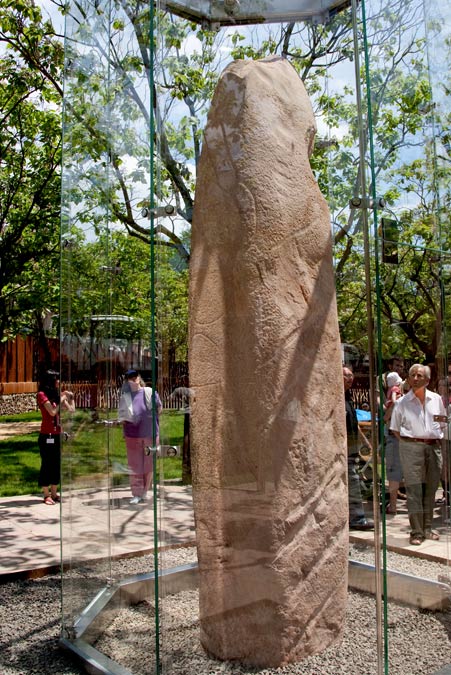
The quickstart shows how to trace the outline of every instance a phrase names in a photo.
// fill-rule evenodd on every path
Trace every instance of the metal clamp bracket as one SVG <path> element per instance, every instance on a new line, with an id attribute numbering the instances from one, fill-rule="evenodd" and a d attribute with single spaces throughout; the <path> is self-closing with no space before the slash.
<path id="1" fill-rule="evenodd" d="M 384 209 L 386 206 L 386 200 L 382 197 L 378 197 L 374 200 L 373 198 L 369 197 L 362 197 L 356 196 L 350 199 L 349 206 L 352 209 Z"/>
<path id="2" fill-rule="evenodd" d="M 176 206 L 171 204 L 166 204 L 168 205 L 152 208 L 144 207 L 141 211 L 141 216 L 144 218 L 149 218 L 152 216 L 156 218 L 163 217 L 167 217 L 172 215 L 176 215 Z"/>
<path id="3" fill-rule="evenodd" d="M 178 446 L 168 445 L 161 445 L 157 446 L 145 446 L 145 454 L 148 455 L 153 454 L 158 457 L 175 457 L 180 454 Z"/>

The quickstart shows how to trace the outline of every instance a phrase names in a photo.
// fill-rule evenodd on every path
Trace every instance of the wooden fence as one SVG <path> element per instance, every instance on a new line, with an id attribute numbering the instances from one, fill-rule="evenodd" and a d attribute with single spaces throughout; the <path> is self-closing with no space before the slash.
<path id="1" fill-rule="evenodd" d="M 117 409 L 122 378 L 121 374 L 125 369 L 125 364 L 135 366 L 143 372 L 150 369 L 150 359 L 147 354 L 142 355 L 142 350 L 133 344 L 126 346 L 124 364 L 118 364 L 112 355 L 108 360 L 102 350 L 104 345 L 91 345 L 91 357 L 95 365 L 91 372 L 78 372 L 77 363 L 72 362 L 69 370 L 63 365 L 61 375 L 63 389 L 69 387 L 74 391 L 76 408 L 103 409 Z M 16 339 L 0 344 L 0 396 L 18 394 L 37 393 L 39 372 L 46 359 L 43 349 L 36 338 L 30 336 L 22 337 L 17 335 Z M 164 406 L 168 408 L 178 408 L 181 404 L 176 397 L 171 397 L 173 390 L 187 382 L 187 364 L 174 363 L 168 370 L 167 375 L 159 377 L 157 389 Z M 59 369 L 60 344 L 58 339 L 51 338 L 46 341 L 52 367 Z M 80 349 L 76 348 L 74 354 L 78 360 Z M 69 379 L 69 371 L 71 375 L 70 384 L 64 381 Z"/>
<path id="2" fill-rule="evenodd" d="M 25 337 L 18 336 L 13 340 L 0 344 L 0 395 L 28 393 L 33 393 L 37 391 L 38 369 L 45 359 L 44 352 L 37 339 L 29 336 Z M 105 379 L 101 377 L 95 382 L 91 382 L 86 379 L 76 379 L 69 385 L 75 394 L 76 406 L 80 408 L 101 408 L 106 409 L 117 408 L 118 400 L 120 393 L 120 379 Z M 188 379 L 187 364 L 173 364 L 168 375 L 159 378 L 157 389 L 165 408 L 177 408 L 182 407 L 181 401 L 171 395 L 175 388 L 187 385 Z M 369 389 L 368 374 L 356 374 L 352 394 L 355 405 L 359 408 L 369 403 Z M 53 366 L 58 368 L 59 356 L 59 340 L 54 338 L 47 341 L 47 347 L 50 353 Z"/>
<path id="3" fill-rule="evenodd" d="M 99 381 L 98 383 L 80 382 L 62 383 L 62 388 L 70 388 L 74 394 L 76 409 L 93 409 L 114 410 L 118 408 L 121 388 L 115 381 Z M 173 386 L 166 385 L 161 387 L 161 391 L 157 388 L 164 409 L 171 410 L 183 410 L 185 406 L 185 402 L 184 397 L 180 394 L 170 395 L 177 387 L 179 383 L 175 382 Z"/>
<path id="4" fill-rule="evenodd" d="M 0 390 L 2 394 L 19 393 L 23 393 L 35 391 L 35 382 L 33 381 L 34 349 L 33 339 L 28 337 L 24 338 L 18 337 L 15 341 L 10 341 L 0 344 L 0 367 L 1 379 Z"/>
<path id="5" fill-rule="evenodd" d="M 4 343 L 0 343 L 0 395 L 26 393 L 35 392 L 37 385 L 37 371 L 39 364 L 45 360 L 44 351 L 36 338 L 29 336 L 18 336 L 14 339 Z M 58 339 L 49 339 L 46 344 L 54 363 L 58 364 Z"/>

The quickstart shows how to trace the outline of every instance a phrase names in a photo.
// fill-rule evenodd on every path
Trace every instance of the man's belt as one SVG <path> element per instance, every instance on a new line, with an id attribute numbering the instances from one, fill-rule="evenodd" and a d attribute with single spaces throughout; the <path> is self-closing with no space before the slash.
<path id="1" fill-rule="evenodd" d="M 401 436 L 400 438 L 405 441 L 410 442 L 421 443 L 429 445 L 436 445 L 439 441 L 441 439 L 433 439 L 429 438 L 425 439 L 421 438 L 417 438 Z"/>

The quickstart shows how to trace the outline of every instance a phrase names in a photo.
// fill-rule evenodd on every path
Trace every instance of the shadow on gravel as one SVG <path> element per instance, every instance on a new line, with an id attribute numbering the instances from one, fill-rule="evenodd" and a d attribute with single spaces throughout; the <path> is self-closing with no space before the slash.
<path id="1" fill-rule="evenodd" d="M 60 600 L 61 586 L 59 575 L 31 581 L 17 581 L 0 585 L 0 605 L 2 609 L 3 620 L 0 624 L 0 672 L 4 675 L 40 675 L 44 673 L 54 673 L 60 675 L 85 675 L 85 670 L 63 650 L 58 645 L 61 621 L 61 604 Z"/>

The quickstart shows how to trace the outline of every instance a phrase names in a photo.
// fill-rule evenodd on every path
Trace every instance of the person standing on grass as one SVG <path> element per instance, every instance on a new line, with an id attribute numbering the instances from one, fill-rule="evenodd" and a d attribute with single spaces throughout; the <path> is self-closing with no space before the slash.
<path id="1" fill-rule="evenodd" d="M 60 479 L 61 451 L 61 433 L 60 414 L 61 410 L 75 411 L 74 394 L 68 391 L 63 391 L 60 397 L 59 388 L 59 373 L 53 370 L 47 370 L 40 381 L 37 396 L 37 404 L 40 410 L 42 418 L 38 443 L 41 459 L 41 465 L 39 475 L 39 485 L 42 489 L 44 504 L 53 505 L 60 500 L 57 490 Z"/>
<path id="2" fill-rule="evenodd" d="M 123 423 L 123 431 L 127 452 L 128 463 L 130 471 L 130 485 L 132 493 L 130 504 L 135 505 L 145 502 L 152 478 L 153 458 L 146 448 L 153 445 L 153 424 L 155 419 L 155 444 L 159 445 L 159 414 L 162 408 L 161 402 L 157 392 L 153 393 L 151 388 L 145 387 L 138 371 L 129 368 L 124 375 L 125 379 L 123 384 L 119 403 L 118 420 Z M 153 400 L 155 405 L 155 410 L 153 410 Z"/>

